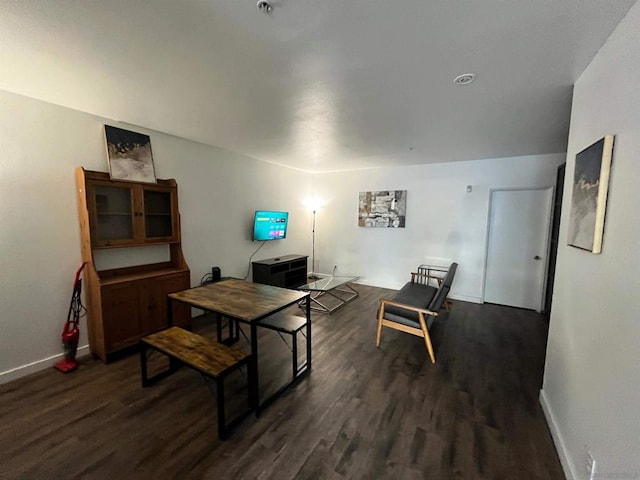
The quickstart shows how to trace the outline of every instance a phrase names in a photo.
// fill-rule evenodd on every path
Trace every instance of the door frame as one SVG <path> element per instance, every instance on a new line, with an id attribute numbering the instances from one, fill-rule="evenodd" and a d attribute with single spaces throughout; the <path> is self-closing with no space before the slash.
<path id="1" fill-rule="evenodd" d="M 559 233 L 560 223 L 562 215 L 562 206 L 564 199 L 564 181 L 566 177 L 566 161 L 558 166 L 556 173 L 556 181 L 553 202 L 553 207 L 552 224 L 549 241 L 549 261 L 547 267 L 544 305 L 543 312 L 549 321 L 550 316 L 555 278 L 557 258 L 560 237 Z"/>
<path id="2" fill-rule="evenodd" d="M 538 190 L 540 191 L 551 190 L 551 202 L 549 210 L 546 213 L 546 223 L 547 225 L 543 248 L 545 257 L 545 262 L 543 276 L 543 282 L 537 312 L 541 312 L 544 307 L 544 301 L 546 293 L 549 262 L 550 239 L 552 224 L 553 199 L 555 198 L 555 186 L 551 185 L 545 186 L 532 186 L 510 187 L 489 187 L 489 193 L 487 215 L 483 265 L 482 268 L 481 293 L 481 303 L 485 304 L 485 294 L 489 247 L 491 212 L 492 214 L 493 193 L 497 191 L 527 191 Z"/>

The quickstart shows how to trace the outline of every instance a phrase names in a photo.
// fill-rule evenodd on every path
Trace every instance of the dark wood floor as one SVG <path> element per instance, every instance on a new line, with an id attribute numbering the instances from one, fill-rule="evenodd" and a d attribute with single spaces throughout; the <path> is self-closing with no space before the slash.
<path id="1" fill-rule="evenodd" d="M 375 313 L 378 299 L 390 291 L 358 285 L 361 297 L 333 315 L 313 314 L 313 373 L 270 406 L 258 419 L 249 416 L 224 443 L 217 440 L 215 402 L 200 375 L 186 368 L 147 389 L 140 388 L 138 355 L 129 356 L 108 365 L 85 357 L 79 370 L 67 376 L 51 369 L 0 386 L 0 478 L 49 479 L 89 478 L 94 479 L 128 478 L 297 479 L 560 479 L 564 478 L 538 399 L 544 363 L 547 323 L 538 313 L 498 306 L 455 302 L 451 313 L 441 316 L 432 329 L 437 362 L 431 365 L 422 339 L 385 328 L 380 349 L 375 348 Z M 270 389 L 289 374 L 290 353 L 274 331 L 260 335 L 261 351 L 272 360 L 260 362 L 264 388 Z M 195 331 L 212 335 L 214 330 L 204 321 L 199 321 Z M 244 401 L 239 392 L 230 392 L 230 403 Z M 244 380 L 240 374 L 234 382 L 239 385 Z"/>

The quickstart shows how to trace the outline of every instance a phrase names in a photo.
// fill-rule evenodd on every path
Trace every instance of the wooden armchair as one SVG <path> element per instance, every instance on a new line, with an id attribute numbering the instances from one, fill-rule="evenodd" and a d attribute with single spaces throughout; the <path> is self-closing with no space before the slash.
<path id="1" fill-rule="evenodd" d="M 380 347 L 382 328 L 387 327 L 415 335 L 423 338 L 432 363 L 435 363 L 435 356 L 429 333 L 429 329 L 445 302 L 453 281 L 458 264 L 453 262 L 437 288 L 431 285 L 423 273 L 411 273 L 411 281 L 403 286 L 401 290 L 391 299 L 381 299 L 378 314 L 378 320 L 376 346 Z"/>

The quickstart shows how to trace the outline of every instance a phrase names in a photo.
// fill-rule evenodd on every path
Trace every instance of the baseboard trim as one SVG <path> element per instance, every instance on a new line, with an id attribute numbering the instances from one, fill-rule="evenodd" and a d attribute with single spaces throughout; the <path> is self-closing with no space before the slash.
<path id="1" fill-rule="evenodd" d="M 465 301 L 466 302 L 481 304 L 483 303 L 480 297 L 469 296 L 465 295 L 453 294 L 447 297 L 448 299 L 453 300 Z"/>
<path id="2" fill-rule="evenodd" d="M 567 452 L 567 450 L 556 420 L 550 405 L 547 399 L 544 389 L 540 390 L 539 400 L 541 405 L 550 431 L 566 478 L 568 480 L 577 480 L 580 478 L 576 472 L 575 466 L 572 461 Z"/>
<path id="3" fill-rule="evenodd" d="M 52 367 L 54 363 L 63 358 L 63 354 L 61 353 L 56 355 L 50 356 L 37 361 L 8 370 L 0 373 L 0 385 L 42 370 Z M 89 353 L 89 345 L 78 347 L 76 356 L 78 357 Z"/>
<path id="4" fill-rule="evenodd" d="M 480 297 L 456 294 L 450 294 L 447 298 L 451 300 L 456 300 L 480 304 L 484 303 Z M 367 286 L 397 290 L 402 287 L 377 284 L 359 280 L 361 281 L 354 282 L 356 285 L 359 284 Z"/>

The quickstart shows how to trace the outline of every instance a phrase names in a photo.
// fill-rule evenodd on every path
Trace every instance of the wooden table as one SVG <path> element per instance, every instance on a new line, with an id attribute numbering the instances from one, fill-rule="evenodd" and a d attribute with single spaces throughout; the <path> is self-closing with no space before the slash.
<path id="1" fill-rule="evenodd" d="M 229 279 L 223 281 L 174 293 L 168 295 L 168 324 L 172 327 L 172 301 L 178 301 L 214 314 L 217 320 L 222 316 L 227 317 L 231 321 L 237 321 L 250 326 L 251 360 L 254 374 L 251 389 L 252 406 L 257 414 L 279 395 L 302 376 L 308 374 L 311 369 L 311 307 L 309 292 L 295 291 L 263 284 L 252 283 L 235 279 Z M 257 329 L 260 325 L 261 320 L 292 305 L 297 304 L 306 299 L 306 365 L 301 366 L 301 374 L 262 402 L 260 401 L 258 363 L 258 352 Z"/>

